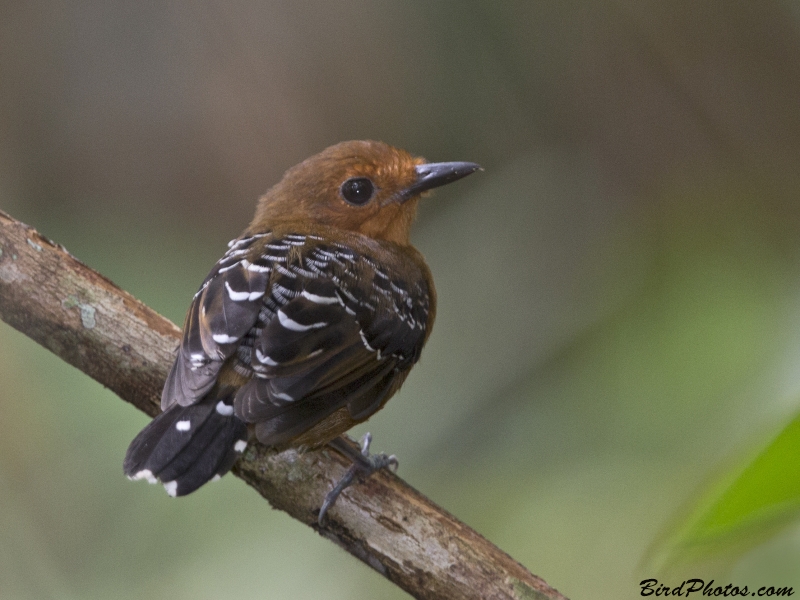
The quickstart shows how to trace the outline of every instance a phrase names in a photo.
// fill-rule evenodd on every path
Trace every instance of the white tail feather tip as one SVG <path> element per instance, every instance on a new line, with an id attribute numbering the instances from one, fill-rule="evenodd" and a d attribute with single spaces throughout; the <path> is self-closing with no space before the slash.
<path id="1" fill-rule="evenodd" d="M 158 482 L 157 480 L 151 471 L 147 469 L 141 470 L 132 476 L 129 476 L 129 479 L 133 481 L 138 480 L 145 479 L 149 484 L 154 484 Z"/>

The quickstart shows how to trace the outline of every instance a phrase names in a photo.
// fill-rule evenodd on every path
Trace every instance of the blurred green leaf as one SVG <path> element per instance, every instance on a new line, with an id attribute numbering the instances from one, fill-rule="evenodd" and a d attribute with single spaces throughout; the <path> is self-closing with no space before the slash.
<path id="1" fill-rule="evenodd" d="M 754 457 L 749 456 L 715 478 L 697 502 L 691 507 L 687 516 L 674 525 L 656 550 L 665 564 L 703 559 L 722 554 L 738 554 L 765 540 L 800 514 L 800 470 L 797 465 L 800 454 L 800 415 L 797 415 L 769 444 Z"/>

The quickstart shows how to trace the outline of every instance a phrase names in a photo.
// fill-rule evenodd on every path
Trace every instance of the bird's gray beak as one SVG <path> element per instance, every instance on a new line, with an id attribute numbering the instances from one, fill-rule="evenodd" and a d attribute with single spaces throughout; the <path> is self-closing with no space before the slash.
<path id="1" fill-rule="evenodd" d="M 428 163 L 416 166 L 415 169 L 417 176 L 417 181 L 403 192 L 403 199 L 406 200 L 423 192 L 455 181 L 473 173 L 481 168 L 478 164 L 470 162 L 444 162 L 440 163 Z"/>

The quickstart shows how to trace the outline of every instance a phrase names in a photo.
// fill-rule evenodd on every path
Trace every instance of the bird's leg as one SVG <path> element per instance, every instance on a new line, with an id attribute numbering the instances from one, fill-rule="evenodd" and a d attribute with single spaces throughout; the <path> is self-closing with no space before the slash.
<path id="1" fill-rule="evenodd" d="M 319 513 L 318 524 L 322 526 L 327 510 L 331 507 L 342 492 L 353 483 L 354 478 L 359 475 L 365 478 L 381 468 L 389 467 L 396 472 L 398 465 L 398 461 L 395 455 L 389 455 L 382 453 L 371 455 L 369 451 L 372 438 L 369 432 L 362 437 L 361 442 L 360 452 L 355 449 L 342 437 L 337 437 L 327 444 L 353 461 L 353 463 L 345 474 L 326 496 Z"/>

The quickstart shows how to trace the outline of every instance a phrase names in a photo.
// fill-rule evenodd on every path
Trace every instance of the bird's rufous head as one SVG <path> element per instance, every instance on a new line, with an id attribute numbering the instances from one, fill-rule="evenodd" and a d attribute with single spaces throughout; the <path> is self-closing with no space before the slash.
<path id="1" fill-rule="evenodd" d="M 374 238 L 404 244 L 409 244 L 410 228 L 416 214 L 418 200 L 424 192 L 469 175 L 480 168 L 477 164 L 465 162 L 429 163 L 402 150 L 377 141 L 347 141 L 330 147 L 289 169 L 280 182 L 270 189 L 260 200 L 250 230 L 254 230 L 297 225 L 308 222 L 359 233 Z"/>

